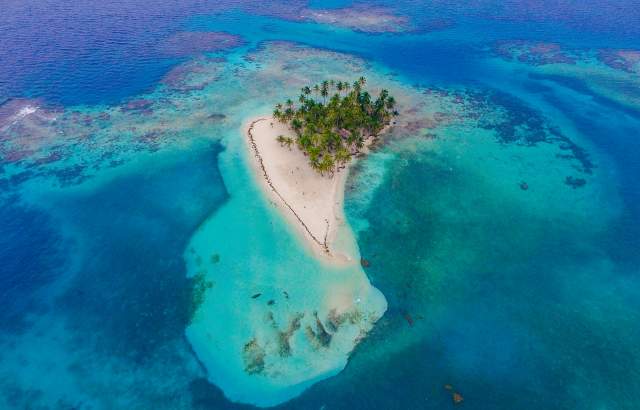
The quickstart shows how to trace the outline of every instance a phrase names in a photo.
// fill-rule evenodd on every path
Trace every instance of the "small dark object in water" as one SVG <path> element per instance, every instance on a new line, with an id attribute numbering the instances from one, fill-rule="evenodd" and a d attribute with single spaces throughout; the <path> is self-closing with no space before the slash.
<path id="1" fill-rule="evenodd" d="M 461 404 L 464 400 L 463 396 L 459 393 L 458 392 L 454 392 L 452 396 L 453 402 L 456 405 Z"/>
<path id="2" fill-rule="evenodd" d="M 257 293 L 253 295 L 252 294 L 251 298 L 255 299 L 261 296 L 263 294 L 259 293 Z"/>
<path id="3" fill-rule="evenodd" d="M 410 314 L 408 313 L 404 313 L 403 316 L 411 328 L 413 326 L 414 322 L 414 321 Z"/>
<path id="4" fill-rule="evenodd" d="M 211 257 L 211 262 L 214 263 L 214 264 L 219 262 L 220 260 L 220 255 L 218 254 L 213 254 Z"/>
<path id="5" fill-rule="evenodd" d="M 270 306 L 275 304 L 275 301 L 272 299 L 270 300 L 266 303 Z"/>
<path id="6" fill-rule="evenodd" d="M 523 190 L 528 190 L 529 187 L 527 183 L 523 181 L 521 183 L 520 181 L 519 187 Z"/>
<path id="7" fill-rule="evenodd" d="M 370 261 L 366 260 L 368 259 L 362 258 L 361 259 L 361 266 L 366 268 L 370 266 Z"/>
<path id="8" fill-rule="evenodd" d="M 283 291 L 283 293 L 287 300 L 288 298 L 289 300 L 289 294 L 285 291 Z"/>
<path id="9" fill-rule="evenodd" d="M 454 391 L 453 385 L 449 384 L 444 384 L 444 389 L 452 393 L 452 398 L 454 405 L 458 405 L 462 403 L 464 400 L 463 396 L 459 393 L 460 392 Z"/>
<path id="10" fill-rule="evenodd" d="M 567 176 L 565 180 L 565 183 L 575 189 L 583 186 L 586 185 L 586 180 L 582 178 L 575 178 L 571 176 Z"/>
<path id="11" fill-rule="evenodd" d="M 213 113 L 208 116 L 208 119 L 216 121 L 224 120 L 226 117 L 226 115 L 218 113 Z"/>

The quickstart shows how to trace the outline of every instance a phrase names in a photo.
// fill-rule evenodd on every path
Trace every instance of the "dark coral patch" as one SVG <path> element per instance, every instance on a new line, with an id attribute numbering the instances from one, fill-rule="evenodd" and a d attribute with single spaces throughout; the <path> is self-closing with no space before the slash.
<path id="1" fill-rule="evenodd" d="M 305 329 L 305 333 L 310 343 L 317 349 L 322 347 L 327 348 L 330 344 L 332 339 L 332 335 L 326 331 L 325 327 L 318 317 L 317 312 L 314 312 L 315 322 L 315 330 L 309 324 Z"/>
<path id="2" fill-rule="evenodd" d="M 396 14 L 393 10 L 383 7 L 360 4 L 348 7 L 331 9 L 312 9 L 310 8 L 301 10 L 301 16 L 305 19 L 323 24 L 328 24 L 340 27 L 348 28 L 355 31 L 374 34 L 385 33 L 395 33 L 411 31 L 414 29 L 408 16 Z M 443 20 L 435 20 L 432 26 L 434 30 L 440 27 L 448 27 L 447 23 Z M 425 23 L 425 29 L 429 31 Z"/>
<path id="3" fill-rule="evenodd" d="M 121 112 L 137 111 L 141 111 L 150 109 L 153 105 L 153 101 L 146 99 L 137 99 L 130 101 L 120 108 Z"/>
<path id="4" fill-rule="evenodd" d="M 466 116 L 471 119 L 476 119 L 480 128 L 494 131 L 498 140 L 502 143 L 513 143 L 528 146 L 534 146 L 540 143 L 552 143 L 557 145 L 560 150 L 569 151 L 571 154 L 563 154 L 562 158 L 579 162 L 579 171 L 587 174 L 591 174 L 595 165 L 591 160 L 588 152 L 563 134 L 558 128 L 548 124 L 542 114 L 530 107 L 521 100 L 514 96 L 506 93 L 494 90 L 488 90 L 483 92 L 470 92 L 466 105 Z"/>
<path id="5" fill-rule="evenodd" d="M 243 45 L 244 41 L 240 36 L 224 32 L 181 32 L 170 37 L 161 45 L 160 50 L 162 54 L 174 57 L 182 57 L 207 52 L 214 52 L 234 48 Z"/>
<path id="6" fill-rule="evenodd" d="M 86 166 L 80 165 L 75 165 L 51 171 L 49 174 L 56 177 L 61 186 L 67 186 L 76 185 L 81 183 L 89 177 L 85 174 Z"/>
<path id="7" fill-rule="evenodd" d="M 586 184 L 586 180 L 582 178 L 578 178 L 570 176 L 565 177 L 565 183 L 575 189 L 578 188 L 582 187 Z"/>
<path id="8" fill-rule="evenodd" d="M 34 161 L 34 165 L 40 165 L 47 164 L 59 161 L 63 158 L 63 155 L 59 152 L 53 152 L 43 157 L 38 158 Z"/>
<path id="9" fill-rule="evenodd" d="M 599 61 L 608 66 L 615 69 L 631 73 L 633 73 L 640 70 L 640 50 L 626 50 L 605 49 L 598 51 L 597 57 Z"/>
<path id="10" fill-rule="evenodd" d="M 555 43 L 531 42 L 523 40 L 508 40 L 506 41 L 499 41 L 493 44 L 492 51 L 495 55 L 500 57 L 508 61 L 516 60 L 529 65 L 537 66 L 551 64 L 575 64 L 578 58 L 574 52 L 563 49 L 559 44 Z"/>
<path id="11" fill-rule="evenodd" d="M 8 163 L 17 163 L 29 158 L 34 152 L 33 150 L 23 150 L 17 149 L 19 150 L 10 150 L 2 153 L 2 158 L 3 162 Z"/>
<path id="12" fill-rule="evenodd" d="M 249 374 L 259 374 L 263 372 L 265 367 L 265 361 L 266 353 L 264 348 L 259 345 L 258 341 L 255 338 L 245 344 L 243 348 L 243 359 L 245 366 L 245 372 Z"/>
<path id="13" fill-rule="evenodd" d="M 278 333 L 278 345 L 279 347 L 278 352 L 281 357 L 286 357 L 291 355 L 290 339 L 296 331 L 300 329 L 301 325 L 301 321 L 304 316 L 304 313 L 296 313 L 293 318 L 289 323 L 287 330 Z"/>
<path id="14" fill-rule="evenodd" d="M 184 92 L 198 91 L 203 89 L 212 83 L 218 80 L 219 77 L 212 72 L 211 64 L 223 63 L 227 60 L 221 57 L 206 57 L 202 56 L 171 69 L 164 77 L 161 82 L 173 91 Z"/>

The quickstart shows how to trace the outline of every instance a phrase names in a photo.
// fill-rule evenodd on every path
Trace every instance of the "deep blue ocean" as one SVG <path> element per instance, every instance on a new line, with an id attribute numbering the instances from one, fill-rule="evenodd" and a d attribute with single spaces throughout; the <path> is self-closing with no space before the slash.
<path id="1" fill-rule="evenodd" d="M 218 387 L 208 382 L 206 372 L 185 339 L 194 283 L 187 277 L 183 255 L 193 232 L 231 198 L 218 166 L 225 126 L 186 122 L 209 83 L 179 95 L 163 91 L 179 66 L 206 77 L 243 69 L 266 44 L 279 43 L 353 55 L 424 97 L 465 95 L 465 126 L 444 124 L 434 128 L 436 147 L 393 140 L 356 167 L 348 183 L 345 209 L 363 256 L 372 262 L 365 273 L 388 300 L 388 311 L 353 353 L 346 368 L 277 408 L 290 409 L 640 409 L 640 22 L 640 1 L 588 1 L 362 2 L 357 7 L 380 7 L 411 22 L 411 30 L 395 33 L 375 33 L 295 18 L 299 8 L 345 10 L 352 1 L 303 2 L 124 0 L 5 0 L 0 8 L 0 396 L 0 409 L 241 409 L 254 407 L 229 401 Z M 239 36 L 235 48 L 176 52 L 172 38 L 183 32 L 222 32 Z M 220 101 L 223 116 L 233 117 L 232 104 L 261 95 L 228 82 L 214 98 Z M 459 392 L 464 400 L 456 405 L 451 391 Z M 119 120 L 130 113 L 140 114 L 135 119 Z M 424 126 L 414 132 L 425 138 Z"/>

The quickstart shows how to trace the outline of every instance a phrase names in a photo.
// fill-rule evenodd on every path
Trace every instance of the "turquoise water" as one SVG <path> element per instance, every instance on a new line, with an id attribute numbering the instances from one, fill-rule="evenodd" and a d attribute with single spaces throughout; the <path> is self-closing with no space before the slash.
<path id="1" fill-rule="evenodd" d="M 226 139 L 226 151 L 219 156 L 219 165 L 227 188 L 232 195 L 228 202 L 202 223 L 191 239 L 184 254 L 190 277 L 201 277 L 207 284 L 203 300 L 186 330 L 187 337 L 199 359 L 208 372 L 208 379 L 221 388 L 230 400 L 254 404 L 264 407 L 282 403 L 298 395 L 315 382 L 337 374 L 346 365 L 348 356 L 356 342 L 386 311 L 386 302 L 382 294 L 370 285 L 358 262 L 345 266 L 333 266 L 318 258 L 307 246 L 294 227 L 289 225 L 256 183 L 256 173 L 252 168 L 248 147 L 237 123 Z M 341 318 L 329 336 L 322 322 L 327 323 L 332 317 Z M 349 306 L 342 308 L 344 300 Z"/>
<path id="2" fill-rule="evenodd" d="M 636 2 L 545 5 L 521 1 L 508 7 L 492 2 L 435 4 L 380 3 L 412 23 L 407 33 L 377 34 L 297 20 L 300 4 L 186 2 L 179 11 L 167 1 L 150 6 L 141 0 L 108 4 L 10 1 L 0 17 L 0 167 L 0 252 L 3 262 L 0 272 L 0 408 L 105 409 L 109 408 L 228 409 L 273 405 L 294 409 L 443 409 L 634 409 L 640 407 L 640 282 L 639 130 L 640 124 L 640 51 Z M 319 264 L 257 187 L 246 164 L 241 128 L 247 118 L 269 112 L 273 104 L 310 83 L 327 78 L 350 79 L 365 75 L 373 87 L 387 87 L 398 100 L 402 115 L 381 146 L 352 169 L 346 192 L 347 233 L 371 266 L 339 269 Z M 352 351 L 353 338 L 367 323 L 337 329 L 327 347 L 312 343 L 303 329 L 328 316 L 328 301 L 346 283 L 363 290 L 360 299 L 383 315 Z M 180 56 L 162 51 L 183 31 L 224 31 L 243 38 L 233 48 L 217 50 L 207 44 L 187 45 L 202 51 Z M 282 355 L 281 333 L 303 312 L 303 326 L 290 337 L 291 355 Z M 250 359 L 263 349 L 266 355 L 264 372 L 241 352 L 249 345 Z M 310 7 L 340 9 L 351 2 L 310 3 Z M 626 61 L 614 49 L 635 50 Z M 455 406 L 452 391 L 460 393 L 465 401 Z"/>

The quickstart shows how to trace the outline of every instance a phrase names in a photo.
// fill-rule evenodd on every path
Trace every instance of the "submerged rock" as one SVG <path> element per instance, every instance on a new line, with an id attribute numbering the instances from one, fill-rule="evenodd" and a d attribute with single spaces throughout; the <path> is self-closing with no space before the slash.
<path id="1" fill-rule="evenodd" d="M 413 327 L 414 321 L 412 317 L 409 313 L 405 312 L 403 315 L 404 319 L 406 320 L 410 327 Z"/>
<path id="2" fill-rule="evenodd" d="M 304 316 L 304 313 L 297 313 L 291 321 L 287 330 L 283 332 L 279 332 L 278 339 L 279 348 L 278 350 L 280 357 L 287 357 L 291 355 L 290 339 L 296 331 L 300 329 L 301 325 L 301 321 Z"/>
<path id="3" fill-rule="evenodd" d="M 452 396 L 453 403 L 456 405 L 461 404 L 464 400 L 463 396 L 459 393 L 458 392 L 454 392 Z"/>
<path id="4" fill-rule="evenodd" d="M 189 307 L 189 320 L 192 321 L 194 317 L 196 312 L 205 299 L 206 295 L 206 292 L 214 286 L 214 282 L 210 280 L 207 280 L 207 275 L 206 271 L 200 271 L 191 278 L 192 283 L 191 294 L 191 303 Z"/>
<path id="5" fill-rule="evenodd" d="M 329 313 L 329 314 L 326 321 L 326 325 L 332 332 L 336 332 L 341 324 L 343 323 L 343 319 L 342 315 L 338 315 L 335 309 L 332 309 Z"/>
<path id="6" fill-rule="evenodd" d="M 322 348 L 327 348 L 330 344 L 332 339 L 332 335 L 326 331 L 324 326 L 317 316 L 317 313 L 315 313 L 315 331 L 311 325 L 307 325 L 305 329 L 305 333 L 309 341 L 315 350 Z"/>
<path id="7" fill-rule="evenodd" d="M 565 180 L 565 183 L 575 189 L 583 186 L 586 185 L 586 180 L 582 178 L 575 178 L 571 176 L 567 176 Z"/>
<path id="8" fill-rule="evenodd" d="M 458 405 L 462 403 L 464 401 L 464 397 L 458 392 L 454 390 L 454 387 L 450 384 L 444 384 L 444 389 L 451 393 L 452 397 L 452 402 L 453 400 L 454 405 Z"/>
<path id="9" fill-rule="evenodd" d="M 243 350 L 243 358 L 245 365 L 245 371 L 249 374 L 258 374 L 263 372 L 265 367 L 265 361 L 266 353 L 263 347 L 259 345 L 257 340 L 255 338 L 245 344 Z"/>
<path id="10" fill-rule="evenodd" d="M 207 117 L 209 120 L 216 121 L 221 121 L 225 119 L 226 119 L 226 115 L 218 113 L 213 113 L 215 114 L 211 114 Z"/>
<path id="11" fill-rule="evenodd" d="M 317 338 L 321 345 L 325 347 L 329 346 L 329 343 L 330 345 L 332 339 L 332 335 L 327 332 L 324 326 L 318 317 L 317 312 L 315 315 L 317 333 L 316 331 Z"/>

